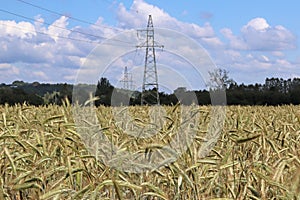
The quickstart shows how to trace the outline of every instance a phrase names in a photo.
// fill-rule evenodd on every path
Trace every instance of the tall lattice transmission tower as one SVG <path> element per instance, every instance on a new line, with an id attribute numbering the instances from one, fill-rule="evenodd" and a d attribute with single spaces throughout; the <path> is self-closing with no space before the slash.
<path id="1" fill-rule="evenodd" d="M 121 88 L 128 90 L 134 89 L 133 88 L 133 84 L 132 75 L 131 73 L 128 73 L 128 69 L 126 65 L 125 67 L 123 77 L 121 81 L 123 83 L 123 87 Z"/>
<path id="2" fill-rule="evenodd" d="M 143 30 L 138 30 L 138 34 L 140 32 L 146 32 L 146 41 L 138 46 L 137 44 L 137 48 L 140 48 L 145 47 L 146 49 L 145 59 L 143 80 L 141 98 L 141 105 L 145 105 L 146 104 L 151 105 L 160 104 L 159 97 L 159 91 L 158 79 L 156 63 L 155 50 L 156 46 L 158 48 L 163 48 L 163 45 L 159 45 L 155 42 L 154 37 L 154 29 L 153 24 L 152 17 L 153 16 L 149 15 L 147 28 Z"/>

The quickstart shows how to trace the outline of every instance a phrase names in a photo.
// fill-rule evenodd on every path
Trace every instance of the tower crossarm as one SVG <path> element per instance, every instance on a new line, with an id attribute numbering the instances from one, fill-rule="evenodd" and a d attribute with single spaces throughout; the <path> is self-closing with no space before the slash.
<path id="1" fill-rule="evenodd" d="M 156 62 L 155 52 L 155 48 L 164 48 L 164 46 L 159 44 L 155 42 L 154 37 L 154 29 L 153 24 L 152 17 L 153 16 L 149 15 L 147 28 L 146 29 L 138 30 L 138 34 L 140 32 L 145 32 L 146 34 L 146 41 L 141 44 L 136 46 L 136 48 L 145 48 L 146 52 L 145 58 L 144 71 L 142 90 L 141 97 L 141 105 L 158 105 L 160 104 L 159 97 L 159 88 L 157 71 Z"/>

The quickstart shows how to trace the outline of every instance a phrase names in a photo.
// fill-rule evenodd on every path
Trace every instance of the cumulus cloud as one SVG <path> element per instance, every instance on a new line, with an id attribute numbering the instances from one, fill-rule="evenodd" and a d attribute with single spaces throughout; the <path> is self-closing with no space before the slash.
<path id="1" fill-rule="evenodd" d="M 53 78 L 44 72 L 48 70 L 49 74 L 53 74 L 60 72 L 67 68 L 74 69 L 65 76 L 71 77 L 81 65 L 80 59 L 86 57 L 89 53 L 96 45 L 91 42 L 99 42 L 99 38 L 94 40 L 83 34 L 74 34 L 77 27 L 68 29 L 68 18 L 63 16 L 59 18 L 49 26 L 43 25 L 44 19 L 40 16 L 35 16 L 36 21 L 34 23 L 26 22 L 18 22 L 10 20 L 0 20 L 0 53 L 1 73 L 5 74 L 0 77 L 0 82 L 11 82 L 15 79 L 19 78 L 24 80 L 33 79 L 47 81 Z M 4 65 L 7 69 L 4 73 Z M 89 27 L 90 31 L 95 28 Z M 18 66 L 14 64 L 18 62 Z M 62 82 L 64 80 L 61 76 Z M 54 73 L 50 69 L 52 69 Z"/>
<path id="2" fill-rule="evenodd" d="M 64 16 L 62 16 L 53 23 L 53 24 L 49 26 L 47 32 L 47 33 L 56 41 L 60 39 L 56 36 L 67 37 L 70 33 L 71 31 L 67 29 L 68 22 L 68 18 Z"/>
<path id="3" fill-rule="evenodd" d="M 220 32 L 229 40 L 229 48 L 241 50 L 245 50 L 247 49 L 247 45 L 246 43 L 241 37 L 235 36 L 231 30 L 232 29 L 226 28 L 222 28 Z"/>
<path id="4" fill-rule="evenodd" d="M 162 9 L 147 3 L 141 0 L 135 0 L 129 10 L 126 9 L 124 5 L 120 3 L 117 14 L 118 19 L 119 23 L 119 26 L 125 29 L 142 28 L 146 27 L 148 19 L 148 15 L 152 15 L 154 26 L 157 28 L 166 28 L 178 31 L 196 39 L 200 39 L 200 41 L 205 38 L 205 44 L 215 46 L 223 43 L 216 37 L 213 27 L 207 22 L 202 26 L 192 23 L 186 23 L 178 20 L 170 15 Z"/>
<path id="5" fill-rule="evenodd" d="M 35 26 L 28 22 L 20 22 L 18 23 L 14 21 L 7 21 L 1 20 L 0 23 L 0 33 L 1 35 L 15 37 L 23 39 L 31 39 L 35 34 L 36 36 L 35 30 Z"/>
<path id="6" fill-rule="evenodd" d="M 10 82 L 16 79 L 21 79 L 26 81 L 35 80 L 58 82 L 75 80 L 77 70 L 83 64 L 85 59 L 98 43 L 104 41 L 108 38 L 115 37 L 123 42 L 114 41 L 112 45 L 105 45 L 102 57 L 106 57 L 113 52 L 119 51 L 117 45 L 131 45 L 134 50 L 136 45 L 145 40 L 142 34 L 139 42 L 136 37 L 135 29 L 146 29 L 148 15 L 152 15 L 154 25 L 156 29 L 165 28 L 179 32 L 193 39 L 206 48 L 217 65 L 227 67 L 235 73 L 237 81 L 239 81 L 238 72 L 248 74 L 252 71 L 267 72 L 282 69 L 297 70 L 295 66 L 300 66 L 300 59 L 294 62 L 287 58 L 285 50 L 292 50 L 296 48 L 296 37 L 292 32 L 282 25 L 273 25 L 263 18 L 254 18 L 241 27 L 239 33 L 234 33 L 228 26 L 218 30 L 224 37 L 220 38 L 210 23 L 206 22 L 200 25 L 181 21 L 170 15 L 165 10 L 141 0 L 134 0 L 129 10 L 121 2 L 117 7 L 116 17 L 118 22 L 117 26 L 111 26 L 104 23 L 105 19 L 100 16 L 94 24 L 86 27 L 80 26 L 70 27 L 68 17 L 64 16 L 59 17 L 50 25 L 46 25 L 42 16 L 37 15 L 34 22 L 18 22 L 10 20 L 0 20 L 0 82 Z M 177 48 L 189 55 L 197 56 L 193 48 L 186 48 L 182 41 L 178 41 L 175 33 L 173 38 L 160 37 L 158 30 L 155 36 L 157 41 L 165 46 L 165 50 Z M 159 59 L 159 63 L 174 64 L 174 68 L 184 68 L 180 62 L 176 63 L 174 59 L 169 61 L 162 54 Z M 119 61 L 116 65 L 113 76 L 118 77 L 122 74 L 123 66 L 131 63 Z M 134 40 L 129 44 L 127 38 L 117 37 L 125 30 L 130 30 L 134 32 Z M 208 20 L 214 15 L 210 13 L 201 13 L 202 19 Z M 144 51 L 135 57 L 144 62 Z M 188 68 L 184 67 L 186 71 L 188 74 Z"/>
<path id="7" fill-rule="evenodd" d="M 246 25 L 241 30 L 244 38 L 250 49 L 257 50 L 264 50 L 277 51 L 291 49 L 295 48 L 295 41 L 296 39 L 294 35 L 288 30 L 284 27 L 280 25 L 275 26 L 273 27 L 269 25 L 265 19 L 261 18 L 256 18 L 252 20 Z"/>
<path id="8" fill-rule="evenodd" d="M 270 51 L 277 51 L 288 50 L 296 48 L 296 38 L 291 31 L 280 25 L 272 26 L 263 18 L 254 18 L 241 28 L 241 32 L 238 36 L 233 34 L 229 28 L 225 28 L 221 30 L 221 33 L 229 40 L 230 48 L 241 50 L 247 50 Z"/>
<path id="9" fill-rule="evenodd" d="M 248 24 L 244 26 L 243 29 L 250 29 L 250 28 L 254 29 L 258 31 L 266 31 L 269 27 L 270 29 L 270 26 L 264 18 L 255 18 L 253 19 L 247 23 Z"/>

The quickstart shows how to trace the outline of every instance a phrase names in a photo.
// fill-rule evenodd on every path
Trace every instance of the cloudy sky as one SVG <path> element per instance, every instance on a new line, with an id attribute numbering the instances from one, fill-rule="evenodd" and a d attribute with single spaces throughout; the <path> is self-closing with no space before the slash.
<path id="1" fill-rule="evenodd" d="M 105 75 L 114 80 L 120 80 L 125 65 L 134 73 L 138 72 L 142 74 L 143 69 L 144 53 L 142 49 L 134 51 L 136 45 L 141 44 L 146 36 L 136 34 L 137 29 L 146 28 L 148 15 L 152 15 L 154 25 L 157 30 L 157 42 L 165 46 L 166 51 L 157 51 L 159 78 L 170 83 L 182 78 L 195 88 L 201 82 L 194 76 L 194 72 L 188 65 L 188 55 L 197 56 L 200 51 L 194 49 L 193 45 L 186 45 L 185 41 L 175 34 L 173 38 L 160 37 L 160 30 L 168 29 L 172 36 L 172 31 L 183 35 L 199 45 L 207 54 L 206 59 L 210 58 L 217 67 L 228 70 L 231 77 L 239 83 L 263 83 L 266 77 L 274 77 L 291 78 L 300 76 L 300 53 L 299 48 L 300 22 L 299 2 L 295 0 L 279 1 L 264 0 L 238 1 L 229 0 L 225 2 L 219 1 L 199 1 L 195 0 L 185 1 L 180 1 L 137 0 L 133 1 L 107 0 L 81 0 L 77 1 L 65 0 L 2 0 L 0 11 L 0 83 L 10 83 L 16 80 L 47 82 L 53 83 L 62 82 L 74 83 L 80 68 L 81 71 L 90 55 L 96 52 L 103 57 L 109 56 L 109 52 L 117 52 L 124 47 L 128 47 L 127 57 L 120 55 L 119 59 L 112 58 Z M 126 38 L 126 32 L 138 36 L 135 40 Z M 175 56 L 171 56 L 174 49 L 182 49 Z M 86 70 L 85 76 L 95 72 Z M 139 78 L 135 77 L 137 85 L 141 84 Z M 175 76 L 170 77 L 170 71 L 174 71 Z M 102 51 L 95 51 L 98 47 Z M 104 73 L 100 70 L 96 73 Z"/>

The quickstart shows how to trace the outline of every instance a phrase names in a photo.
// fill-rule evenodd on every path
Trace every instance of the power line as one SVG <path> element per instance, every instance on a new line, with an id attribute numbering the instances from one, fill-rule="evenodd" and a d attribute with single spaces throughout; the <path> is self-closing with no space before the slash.
<path id="1" fill-rule="evenodd" d="M 96 38 L 100 38 L 102 39 L 104 38 L 100 36 L 96 36 L 91 34 L 87 34 L 80 31 L 72 30 L 70 30 L 66 28 L 55 25 L 42 21 L 38 20 L 22 15 L 12 12 L 6 10 L 0 9 L 1 12 L 3 12 L 16 16 L 26 19 L 36 22 L 43 24 L 44 24 L 55 27 L 61 29 L 73 32 L 79 33 L 85 35 L 91 36 Z"/>
<path id="2" fill-rule="evenodd" d="M 36 31 L 34 31 L 27 29 L 21 28 L 17 26 L 5 24 L 4 23 L 0 23 L 0 24 L 5 26 L 14 28 L 20 30 L 29 32 L 34 33 L 38 33 L 40 34 L 49 36 L 54 37 L 65 39 L 76 41 L 91 43 L 99 44 L 100 42 L 91 41 L 78 39 L 69 37 L 59 36 L 51 34 L 38 31 L 34 30 Z"/>
<path id="3" fill-rule="evenodd" d="M 38 31 L 34 30 L 36 31 L 28 30 L 30 29 L 21 28 L 17 26 L 5 24 L 4 23 L 0 23 L 0 25 L 4 25 L 5 26 L 14 28 L 20 30 L 30 32 L 32 33 L 36 33 L 49 36 L 58 38 L 70 40 L 80 42 L 82 42 L 94 44 L 98 44 L 111 45 L 113 45 L 111 44 L 98 42 L 95 41 L 85 40 L 69 37 L 60 36 L 51 34 Z M 121 45 L 119 46 L 123 46 L 125 45 Z M 112 44 L 114 45 L 116 45 L 116 44 Z"/>
<path id="4" fill-rule="evenodd" d="M 55 25 L 42 21 L 37 20 L 23 15 L 12 12 L 6 10 L 0 9 L 0 11 L 6 13 L 16 16 L 26 19 L 43 24 L 44 24 L 68 31 L 77 33 L 88 36 L 91 36 L 95 38 L 106 39 L 110 39 L 105 37 L 104 37 L 82 32 L 80 31 L 75 30 L 71 30 L 66 28 Z M 113 40 L 124 43 L 130 44 L 132 43 L 116 39 L 111 39 L 109 40 Z"/>
<path id="5" fill-rule="evenodd" d="M 61 16 L 64 16 L 69 18 L 75 21 L 76 21 L 87 24 L 102 28 L 106 28 L 119 31 L 124 31 L 121 29 L 112 27 L 101 25 L 95 25 L 94 23 L 84 20 L 74 17 L 70 16 L 67 16 L 61 13 L 51 10 L 47 8 L 42 7 L 35 4 L 33 4 L 23 0 L 15 0 L 20 2 L 31 6 L 48 12 L 51 13 Z"/>
<path id="6" fill-rule="evenodd" d="M 93 23 L 86 20 L 80 19 L 75 17 L 69 16 L 66 15 L 53 10 L 51 10 L 47 8 L 31 3 L 28 2 L 24 0 L 15 0 L 18 1 L 21 3 L 26 4 L 33 7 L 43 10 L 56 15 L 68 17 L 68 18 L 73 20 L 76 21 L 87 24 L 97 27 L 101 28 L 105 28 L 118 31 L 120 32 L 125 31 L 121 28 L 113 27 L 102 25 L 97 25 Z M 145 12 L 141 12 L 141 10 L 134 9 L 132 8 L 127 9 L 130 11 L 133 11 L 138 14 L 144 13 L 142 14 L 148 14 Z M 108 0 L 101 0 L 109 4 L 113 3 L 112 2 Z"/>

